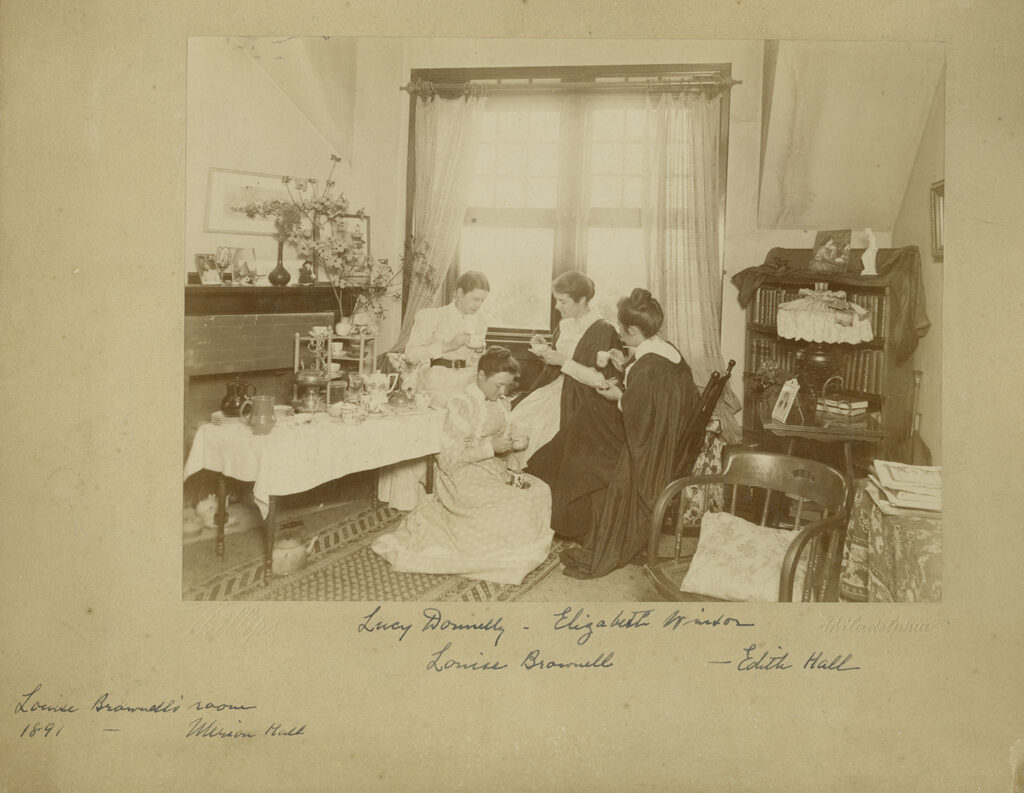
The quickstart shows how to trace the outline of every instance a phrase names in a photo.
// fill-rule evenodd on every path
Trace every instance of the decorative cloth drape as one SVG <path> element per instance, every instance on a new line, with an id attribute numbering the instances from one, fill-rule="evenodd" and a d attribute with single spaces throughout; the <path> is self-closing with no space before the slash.
<path id="1" fill-rule="evenodd" d="M 679 346 L 699 386 L 706 384 L 712 371 L 724 371 L 720 345 L 722 286 L 719 258 L 719 148 L 721 95 L 660 93 L 646 98 L 643 201 L 641 212 L 649 289 L 662 305 L 666 315 L 662 335 Z M 733 415 L 741 406 L 734 392 L 728 385 L 716 412 L 722 420 L 723 433 L 730 442 L 740 436 L 739 427 Z"/>
<path id="2" fill-rule="evenodd" d="M 475 94 L 452 99 L 432 94 L 417 96 L 415 124 L 415 188 L 412 225 L 413 245 L 424 255 L 414 260 L 415 271 L 411 275 L 402 328 L 392 351 L 404 350 L 417 310 L 434 303 L 451 263 L 459 238 L 467 206 L 485 98 Z"/>

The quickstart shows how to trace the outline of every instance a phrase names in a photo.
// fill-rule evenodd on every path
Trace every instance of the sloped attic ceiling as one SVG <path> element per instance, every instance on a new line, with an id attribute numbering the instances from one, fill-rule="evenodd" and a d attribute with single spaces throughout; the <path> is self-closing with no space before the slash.
<path id="1" fill-rule="evenodd" d="M 931 42 L 784 42 L 769 42 L 766 59 L 762 165 L 757 219 L 760 228 L 787 229 L 872 228 L 877 231 L 891 231 L 899 210 L 937 84 L 943 72 L 945 45 Z"/>
<path id="2" fill-rule="evenodd" d="M 254 60 L 309 122 L 346 162 L 350 161 L 354 124 L 354 111 L 358 42 L 353 38 L 306 37 L 302 38 L 247 38 L 238 40 Z"/>

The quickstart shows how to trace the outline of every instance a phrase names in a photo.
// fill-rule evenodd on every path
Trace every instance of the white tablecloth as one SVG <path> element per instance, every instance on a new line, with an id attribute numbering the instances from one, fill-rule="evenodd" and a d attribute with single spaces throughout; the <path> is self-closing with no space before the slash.
<path id="1" fill-rule="evenodd" d="M 219 472 L 236 479 L 254 482 L 254 499 L 263 516 L 267 516 L 270 497 L 301 492 L 346 475 L 440 452 L 445 412 L 431 409 L 427 411 L 369 419 L 357 425 L 347 425 L 320 413 L 312 423 L 296 426 L 288 419 L 283 420 L 267 435 L 254 435 L 248 426 L 243 424 L 216 425 L 204 424 L 197 430 L 184 470 L 185 478 L 203 469 Z"/>

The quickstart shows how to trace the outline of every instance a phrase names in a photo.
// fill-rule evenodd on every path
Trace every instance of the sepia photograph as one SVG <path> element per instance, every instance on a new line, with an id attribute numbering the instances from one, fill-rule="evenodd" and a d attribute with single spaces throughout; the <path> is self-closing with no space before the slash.
<path id="1" fill-rule="evenodd" d="M 945 48 L 942 43 L 865 41 L 606 41 L 395 39 L 326 37 L 191 37 L 188 44 L 186 255 L 264 232 L 245 213 L 271 225 L 296 220 L 283 249 L 306 260 L 298 282 L 251 291 L 186 286 L 182 596 L 184 600 L 535 601 L 791 600 L 841 602 L 942 600 L 942 535 L 939 509 L 892 515 L 885 485 L 869 489 L 875 459 L 941 467 L 941 275 L 930 245 L 930 185 L 943 177 Z M 374 251 L 401 267 L 401 283 L 368 320 L 370 296 L 346 274 L 358 265 L 349 233 L 317 248 L 309 229 L 351 223 L 354 206 L 375 218 Z M 845 423 L 815 414 L 826 382 L 865 405 Z M 768 366 L 800 383 L 801 405 L 785 389 L 774 409 L 758 377 Z M 771 591 L 744 588 L 753 562 L 735 548 L 770 544 L 755 575 L 774 579 Z M 719 511 L 731 515 L 734 539 L 719 546 L 701 530 Z M 241 383 L 271 405 L 264 425 L 241 393 Z M 362 353 L 332 356 L 354 327 L 363 335 Z M 274 261 L 274 240 L 248 237 L 258 260 Z M 355 72 L 318 68 L 320 64 L 352 61 Z"/>
<path id="2" fill-rule="evenodd" d="M 0 199 L 4 405 L 0 547 L 0 791 L 516 791 L 777 791 L 1024 792 L 1023 576 L 1015 497 L 1022 477 L 1017 316 L 1023 182 L 1006 165 L 1024 159 L 1020 4 L 1010 0 L 820 0 L 811 16 L 801 4 L 504 0 L 311 4 L 163 2 L 140 11 L 123 0 L 9 1 L 0 6 Z"/>

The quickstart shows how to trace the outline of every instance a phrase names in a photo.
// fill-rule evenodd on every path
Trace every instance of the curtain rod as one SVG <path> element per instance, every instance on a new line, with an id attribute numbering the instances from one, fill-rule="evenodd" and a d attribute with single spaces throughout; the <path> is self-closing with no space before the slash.
<path id="1" fill-rule="evenodd" d="M 726 79 L 716 72 L 695 73 L 693 77 L 683 76 L 668 79 L 654 78 L 639 80 L 541 82 L 534 82 L 532 78 L 526 82 L 476 81 L 457 83 L 438 83 L 415 79 L 398 89 L 413 95 L 432 95 L 440 93 L 474 95 L 497 93 L 507 94 L 518 93 L 599 93 L 604 91 L 653 93 L 687 91 L 709 92 L 713 94 L 731 89 L 734 85 L 742 84 L 741 80 Z"/>

